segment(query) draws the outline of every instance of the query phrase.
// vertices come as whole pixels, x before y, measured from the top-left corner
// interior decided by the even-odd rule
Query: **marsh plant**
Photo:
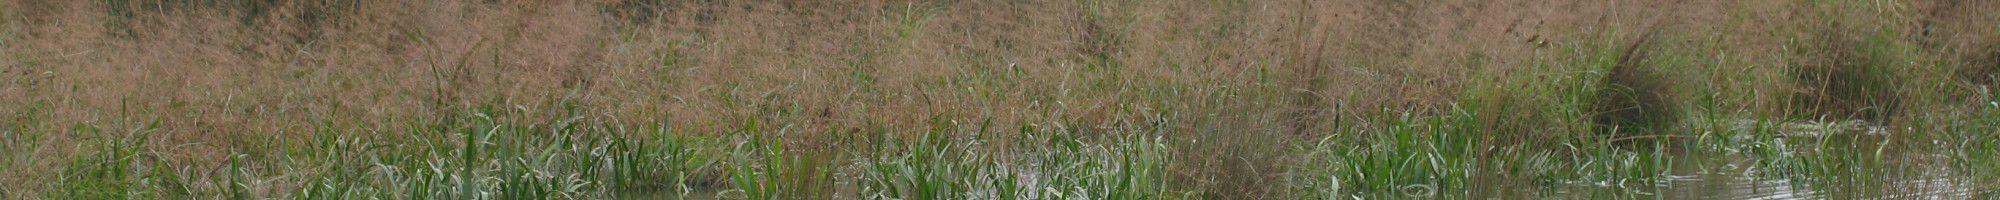
[[[1882,198],[1989,199],[2000,195],[2000,135],[2000,23],[2000,1],[1833,1],[1799,0],[1676,3],[1567,0],[1418,1],[1259,1],[1027,0],[1001,1],[530,1],[0,0],[0,153],[0,199],[1316,199],[1501,198],[1653,199]]]

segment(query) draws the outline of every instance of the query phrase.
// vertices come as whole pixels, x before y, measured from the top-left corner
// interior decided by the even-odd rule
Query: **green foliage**
[[[134,199],[163,198],[189,195],[183,190],[177,190],[184,186],[178,183],[174,173],[164,171],[163,167],[156,165],[156,153],[151,152],[147,146],[149,135],[156,130],[157,122],[145,124],[123,133],[105,133],[95,126],[78,126],[71,131],[98,135],[97,144],[91,146],[96,149],[87,154],[71,158],[62,168],[60,179],[55,182],[56,191],[46,194],[47,198],[58,199]]]
[[[869,185],[864,187],[864,192],[887,198],[927,200],[932,199],[1019,199],[1021,193],[1014,170],[992,159],[991,155],[976,151],[979,146],[955,142],[939,133],[932,133],[914,141],[902,142],[892,139],[891,144],[901,144],[902,148],[868,160],[862,179],[870,181]],[[975,192],[987,192],[991,195],[974,194]]]

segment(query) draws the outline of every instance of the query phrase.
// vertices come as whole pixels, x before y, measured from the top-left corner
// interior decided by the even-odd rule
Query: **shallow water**
[[[1670,180],[1660,187],[1665,192],[1660,192],[1660,197],[1669,200],[1823,200],[1828,197],[1837,200],[1993,200],[2000,197],[1994,190],[1981,190],[1970,181],[1952,176],[1908,176],[1908,178],[1892,178],[1878,182],[1812,182],[1812,180],[1790,180],[1790,178],[1761,178],[1739,174],[1704,174],[1704,176],[1684,176]]]
[[[1743,174],[1719,173],[1715,174],[1684,176],[1672,178],[1658,188],[1662,191],[1658,197],[1665,199],[1989,199],[2000,198],[1991,190],[1980,190],[1970,184],[1970,180],[1961,179],[1948,175],[1926,175],[1890,178],[1879,182],[1852,182],[1797,180],[1782,178],[1769,178]]]
[[[1767,140],[1790,145],[1776,150],[1790,153],[1783,157],[1761,157],[1749,155],[1739,149],[1720,149],[1709,151],[1684,151],[1671,154],[1674,166],[1661,182],[1645,190],[1658,191],[1653,197],[1660,199],[2000,199],[2000,191],[1993,185],[1979,185],[1993,182],[1967,177],[1949,163],[1951,151],[1920,144],[1938,144],[1942,141],[1918,142],[1903,141],[1899,143],[1883,127],[1871,125],[1802,125],[1816,123],[1786,123],[1780,129],[1778,135]],[[1816,172],[1799,172],[1798,168],[1822,169]],[[1756,140],[1739,134],[1736,140]],[[1846,128],[1795,128],[1800,127],[1833,127],[1846,126]],[[1812,164],[1800,164],[1796,162],[1816,162]]]

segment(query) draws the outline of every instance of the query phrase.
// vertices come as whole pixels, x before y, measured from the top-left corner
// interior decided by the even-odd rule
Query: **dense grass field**
[[[2000,199],[2000,22],[2000,1],[1904,0],[1487,0],[1483,1],[1279,0],[1148,1],[1144,0],[849,1],[604,0],[534,1],[0,0],[0,199],[1425,199],[1794,199]]]

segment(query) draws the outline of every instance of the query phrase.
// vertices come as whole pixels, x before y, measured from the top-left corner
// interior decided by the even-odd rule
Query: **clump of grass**
[[[47,131],[42,129],[41,118],[45,116],[43,112],[47,107],[45,103],[38,102],[21,105],[7,114],[14,116],[9,119],[0,119],[0,151],[11,152],[31,152],[33,147],[40,146],[48,135]],[[21,166],[25,161],[38,160],[35,153],[15,153],[13,154],[0,155],[0,168],[11,168]]]
[[[1523,195],[1506,188],[1523,187],[1551,187],[1578,184],[1641,188],[1653,186],[1668,165],[1662,152],[1648,151],[1633,151],[1603,143],[1578,143],[1564,142],[1558,147],[1518,144],[1480,143],[1478,124],[1478,113],[1463,109],[1454,109],[1448,115],[1424,116],[1406,114],[1386,121],[1391,125],[1377,129],[1360,129],[1350,133],[1326,137],[1316,144],[1303,147],[1303,160],[1289,170],[1290,197],[1306,199],[1353,198],[1451,198],[1490,197]],[[1359,136],[1362,140],[1347,139]]]
[[[1805,55],[1811,56],[1791,72],[1793,81],[1802,88],[1795,94],[1792,104],[1801,111],[1808,114],[1839,118],[1852,118],[1874,120],[1886,120],[1898,110],[1899,95],[1895,92],[1898,85],[1895,75],[1897,71],[1892,70],[1879,52],[1882,38],[1878,36],[1859,38],[1842,33],[1825,32],[1818,35],[1818,47],[1808,47]]]
[[[1010,166],[999,161],[992,154],[982,153],[975,140],[971,143],[961,143],[939,133],[931,133],[913,141],[901,142],[894,140],[886,141],[892,144],[900,144],[901,149],[893,149],[866,161],[861,179],[870,182],[863,189],[863,196],[875,198],[918,199],[1022,199],[1023,193],[1028,192],[1021,187],[1020,178]]]
[[[1357,197],[1418,198],[1432,198],[1442,195],[1458,196],[1463,194],[1439,194],[1445,191],[1464,190],[1472,169],[1472,152],[1465,151],[1472,144],[1469,136],[1444,129],[1455,118],[1418,118],[1406,114],[1395,119],[1386,128],[1378,130],[1362,130],[1356,133],[1368,138],[1367,142],[1347,141],[1338,136],[1328,136],[1306,150],[1305,160],[1292,170],[1291,183],[1295,189],[1293,196],[1304,199],[1327,199]]]
[[[1566,44],[1549,59],[1536,61],[1524,67],[1492,69],[1474,76],[1480,87],[1469,88],[1456,99],[1456,112],[1444,114],[1470,117],[1452,126],[1482,138],[1474,140],[1486,145],[1517,144],[1539,146],[1534,148],[1549,148],[1573,144],[1593,144],[1610,139],[1615,135],[1590,135],[1594,130],[1641,129],[1662,126],[1657,124],[1677,116],[1667,115],[1666,107],[1670,106],[1668,87],[1654,83],[1660,79],[1645,68],[1649,46],[1650,34],[1625,45],[1618,45],[1618,40],[1607,39]]]
[[[860,179],[866,182],[860,195],[865,198],[926,199],[1154,199],[1175,197],[1166,184],[1164,177],[1169,154],[1163,139],[1154,133],[1136,131],[1129,134],[1091,136],[1079,136],[1075,129],[1044,129],[1022,128],[1021,136],[1011,148],[1022,152],[1000,152],[982,151],[983,140],[960,141],[949,138],[947,131],[937,130],[916,140],[880,140],[877,145],[890,149],[880,150],[880,154],[863,161]]]
[[[1668,81],[1655,71],[1660,69],[1651,66],[1649,58],[1653,48],[1659,48],[1654,42],[1658,30],[1650,30],[1625,45],[1603,79],[1603,83],[1598,84],[1596,95],[1590,103],[1595,132],[1608,135],[1629,135],[1619,133],[1657,133],[1665,131],[1679,119],[1676,97]]]
[[[1205,116],[1196,116],[1177,120],[1175,126],[1193,126],[1188,128],[1173,130],[1174,134],[1168,137],[1178,145],[1171,145],[1175,163],[1169,165],[1175,187],[1193,190],[1201,198],[1228,199],[1268,198],[1283,194],[1287,188],[1273,186],[1284,184],[1283,175],[1297,156],[1295,145],[1310,142],[1317,137],[1292,134],[1292,132],[1271,129],[1272,124],[1265,124],[1240,118]],[[1250,109],[1230,109],[1204,112],[1245,112]],[[1220,98],[1213,100],[1223,103],[1233,103],[1242,100]],[[1314,136],[1326,137],[1337,133],[1315,133]]]
[[[157,153],[151,152],[147,147],[148,136],[157,129],[157,122],[139,126],[125,133],[106,133],[93,126],[78,126],[72,132],[101,134],[97,144],[93,145],[94,151],[72,158],[61,170],[59,179],[53,183],[54,191],[45,194],[45,198],[60,199],[133,199],[186,197],[190,194],[185,183],[178,182],[177,174],[165,167],[157,165]]]
[[[1875,11],[1855,11],[1864,6],[1851,2],[1823,2],[1813,5],[1820,9],[1815,15],[1831,20],[1815,21],[1805,24],[1804,32],[1792,41],[1796,47],[1789,65],[1788,78],[1794,89],[1789,101],[1791,112],[1795,118],[1824,119],[1858,119],[1874,121],[1886,121],[1896,116],[1906,108],[1905,100],[1923,94],[1907,94],[1903,92],[1913,86],[1925,86],[1930,79],[1918,68],[1907,68],[1911,64],[1923,62],[1926,58],[1912,53],[1908,44],[1895,38],[1892,31],[1883,25],[1887,19]]]
[[[1993,86],[2000,83],[2000,38],[1980,42],[1962,56],[1964,63],[1957,72],[1960,78],[1978,85]]]
[[[1291,172],[1292,196],[1303,198],[1332,198],[1489,197],[1519,194],[1502,188],[1525,186],[1545,187],[1581,184],[1634,189],[1652,188],[1671,165],[1666,150],[1670,140],[1646,140],[1654,143],[1627,142],[1639,137],[1628,133],[1666,133],[1678,125],[1680,108],[1668,78],[1650,68],[1654,37],[1650,32],[1619,46],[1612,42],[1572,44],[1554,58],[1517,71],[1495,70],[1480,75],[1484,86],[1471,88],[1449,109],[1439,112],[1404,112],[1381,120],[1386,126],[1353,130],[1322,139],[1317,145],[1303,147],[1304,157]],[[1650,146],[1622,146],[1614,144],[1654,144]]]
[[[679,135],[672,127],[662,123],[655,130],[649,140],[612,140],[612,145],[609,151],[616,152],[610,162],[613,163],[612,172],[608,177],[611,185],[622,186],[621,190],[630,191],[664,191],[673,194],[685,195],[693,192],[693,177],[720,161],[690,146],[690,140]]]
[[[1035,150],[1027,164],[1034,174],[1027,177],[1030,181],[1020,187],[1035,191],[1024,196],[1030,199],[1154,199],[1171,197],[1163,178],[1168,156],[1167,145],[1159,134],[1133,133],[1105,136],[1095,139],[1106,140],[1104,145],[1084,142],[1093,138],[1079,136],[1075,129],[1066,129],[1062,131],[1048,132],[1044,135],[1024,141],[1038,141],[1039,150]]]
[[[1992,134],[1963,134],[1946,150],[1950,152],[1953,163],[1958,166],[1958,171],[1969,175],[1974,180],[1984,180],[1984,185],[2000,184],[2000,172],[1988,169],[1992,166],[2000,165],[2000,137]],[[2000,132],[2000,94],[1989,93],[1988,102],[1983,105],[1976,106],[1981,111],[1974,115],[1965,123],[1946,130],[1955,132],[1972,133],[1991,133]]]
[[[783,139],[789,127],[782,128],[774,134],[767,134],[760,131],[755,120],[747,120],[738,133],[744,135],[745,140],[737,143],[732,152],[727,176],[735,188],[717,195],[727,198],[761,199],[796,199],[829,198],[834,195],[832,163],[839,158],[838,153],[822,152],[805,153],[788,151]]]
[[[688,197],[702,186],[702,177],[718,160],[710,156],[718,151],[706,151],[690,143],[695,140],[684,137],[663,125],[654,128],[649,138],[630,138],[619,136],[597,137],[595,132],[620,130],[583,122],[577,117],[538,125],[518,125],[496,120],[484,112],[465,120],[473,123],[444,138],[414,137],[418,141],[377,143],[369,139],[323,136],[300,155],[291,156],[327,164],[293,194],[303,198],[469,198],[528,199],[611,198],[631,194],[645,194]]]
[[[1652,91],[1635,91],[1629,86],[1615,86],[1606,84],[1636,84],[1646,80],[1619,80],[1611,77],[1611,72],[1622,62],[1636,63],[1644,59],[1624,57],[1626,48],[1615,48],[1609,40],[1568,44],[1551,59],[1539,61],[1520,68],[1488,70],[1475,75],[1476,87],[1469,88],[1457,98],[1452,111],[1437,114],[1442,116],[1467,117],[1453,122],[1452,127],[1476,138],[1472,138],[1479,146],[1513,144],[1537,146],[1531,148],[1551,148],[1573,143],[1592,144],[1609,138],[1590,135],[1590,131],[1602,127],[1614,127],[1621,124],[1598,124],[1601,112],[1622,111],[1620,104],[1637,101],[1641,95]],[[1624,75],[1632,79],[1648,78],[1638,72],[1636,67]],[[1638,118],[1640,114],[1614,113],[1614,116]],[[1627,99],[1598,99],[1607,95],[1613,97],[1631,97]],[[1602,93],[1630,91],[1624,95]],[[1608,119],[1632,120],[1613,117]],[[1621,62],[1621,58],[1634,60]]]

